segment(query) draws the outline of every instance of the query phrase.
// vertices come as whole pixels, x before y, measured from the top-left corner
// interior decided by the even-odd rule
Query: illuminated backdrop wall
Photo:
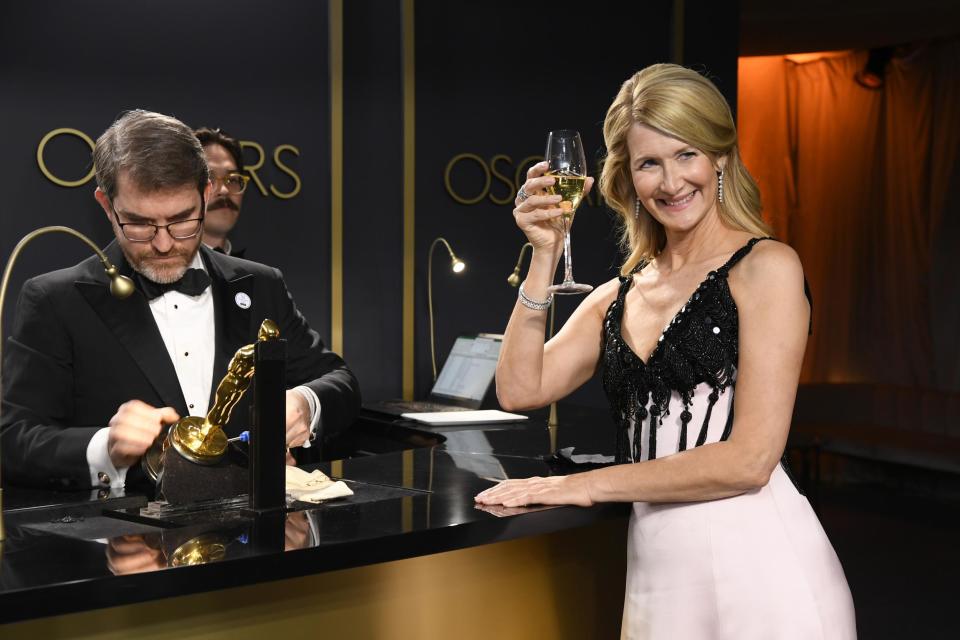
[[[245,141],[245,161],[255,172],[233,240],[249,258],[280,267],[301,309],[329,344],[338,345],[360,378],[366,399],[396,396],[415,386],[418,396],[430,389],[426,293],[427,246],[443,234],[469,266],[461,278],[450,275],[439,252],[435,277],[438,359],[442,362],[457,333],[503,330],[517,293],[505,284],[524,239],[511,221],[512,198],[526,167],[542,153],[549,128],[579,128],[593,161],[600,158],[603,113],[623,80],[650,62],[679,60],[706,70],[732,99],[736,90],[737,3],[655,1],[646,3],[440,3],[410,0],[252,1],[129,3],[118,0],[51,2],[5,3],[0,10],[0,106],[4,137],[0,181],[5,197],[0,214],[0,255],[7,256],[22,234],[44,224],[69,224],[106,245],[111,230],[93,199],[88,146],[122,110],[139,107],[173,114],[191,125],[220,126]],[[615,275],[619,259],[610,214],[595,200],[582,208],[573,231],[577,279],[596,284]],[[51,237],[30,246],[14,275],[14,288],[31,275],[72,264],[86,256],[82,246],[68,238]],[[558,323],[568,316],[580,297],[560,301]],[[596,386],[579,399],[602,405]]]
[[[285,271],[290,289],[320,332],[329,333],[327,308],[328,278],[329,252],[326,229],[329,224],[329,111],[327,20],[326,3],[292,3],[220,2],[197,3],[178,0],[160,3],[129,3],[112,0],[103,2],[3,3],[0,27],[0,115],[5,138],[0,179],[5,197],[0,218],[0,254],[6,256],[22,233],[47,223],[73,226],[104,245],[113,235],[93,197],[94,180],[70,188],[55,183],[41,171],[36,158],[39,142],[51,131],[67,127],[95,139],[122,110],[139,107],[172,114],[193,126],[220,126],[250,143],[245,150],[247,163],[262,165],[247,194],[235,241],[251,258],[277,266]],[[42,154],[50,175],[66,181],[82,181],[91,169],[88,143],[73,133],[50,138]],[[72,264],[86,254],[82,246],[68,238],[49,238],[28,248],[17,271],[15,286],[26,276]]]

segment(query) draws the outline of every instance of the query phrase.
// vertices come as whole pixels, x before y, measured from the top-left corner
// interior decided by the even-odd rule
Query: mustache
[[[137,261],[147,260],[161,258],[178,258],[193,259],[193,254],[197,251],[186,248],[171,248],[171,250],[165,253],[160,253],[152,249],[152,246],[151,248],[136,256]]]
[[[226,208],[239,212],[239,206],[232,200],[226,197],[221,197],[212,201],[207,205],[207,209],[213,209]]]

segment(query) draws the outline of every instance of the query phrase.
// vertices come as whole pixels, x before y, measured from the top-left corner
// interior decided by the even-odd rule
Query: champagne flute
[[[564,199],[558,204],[563,210],[561,216],[564,234],[564,273],[563,282],[548,288],[548,292],[559,294],[582,294],[593,290],[592,286],[575,282],[573,278],[570,232],[570,228],[577,208],[583,197],[587,173],[585,154],[579,133],[574,130],[558,130],[549,132],[545,156],[549,166],[546,175],[554,178],[554,184],[546,189],[550,195],[561,195]]]

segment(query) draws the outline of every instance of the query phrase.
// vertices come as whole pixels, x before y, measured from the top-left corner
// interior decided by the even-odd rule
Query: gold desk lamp
[[[532,243],[527,242],[521,248],[516,265],[510,276],[508,276],[507,281],[510,286],[516,288],[521,283],[520,272],[524,255],[526,254],[527,249],[533,249]],[[553,303],[550,307],[549,325],[548,329],[547,340],[553,337],[556,303],[556,296]],[[558,423],[557,408],[557,403],[553,402],[550,406],[550,410],[548,420],[548,427],[556,427]]]
[[[96,254],[100,260],[110,281],[110,293],[119,300],[129,297],[135,289],[133,281],[129,278],[120,274],[102,251],[85,235],[71,228],[63,226],[49,226],[37,229],[24,236],[17,244],[13,250],[6,264],[0,284],[0,389],[2,389],[2,318],[5,299],[11,273],[19,255],[25,247],[37,237],[51,233],[65,233],[79,239],[88,245]],[[5,532],[2,515],[2,481],[0,481],[0,541],[5,540]]]
[[[448,241],[442,237],[438,237],[431,243],[428,255],[428,304],[430,337],[431,357],[433,381],[437,380],[437,367],[435,353],[435,343],[432,284],[432,266],[434,249],[440,242],[445,245],[451,260],[451,269],[453,273],[458,274],[464,271],[466,267],[465,263],[455,255]]]

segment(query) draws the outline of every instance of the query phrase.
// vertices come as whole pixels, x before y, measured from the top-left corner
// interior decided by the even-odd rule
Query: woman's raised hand
[[[544,161],[531,167],[527,173],[527,179],[516,196],[513,214],[518,226],[536,250],[542,250],[555,255],[558,259],[563,249],[563,227],[560,217],[564,210],[560,207],[561,195],[549,195],[546,189],[555,183],[555,178],[547,175],[548,163]],[[588,194],[593,184],[593,178],[588,177],[585,185],[584,196]]]

